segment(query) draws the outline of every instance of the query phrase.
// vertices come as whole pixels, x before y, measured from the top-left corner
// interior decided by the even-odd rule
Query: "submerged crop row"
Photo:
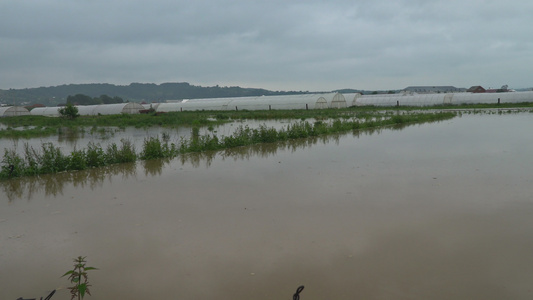
[[[24,144],[24,155],[20,155],[14,150],[6,149],[0,167],[0,179],[5,179],[23,176],[30,176],[67,171],[81,170],[121,163],[160,158],[172,158],[185,153],[224,149],[261,143],[269,143],[294,139],[312,137],[335,133],[394,125],[429,122],[447,119],[454,117],[455,113],[417,113],[374,118],[368,118],[361,120],[356,118],[346,119],[336,119],[330,122],[318,121],[311,123],[307,121],[300,121],[278,130],[264,125],[256,129],[252,129],[247,126],[239,126],[232,135],[219,137],[213,134],[200,135],[197,127],[193,128],[192,136],[188,139],[183,138],[175,143],[170,141],[168,136],[145,138],[141,152],[137,153],[133,144],[127,139],[122,139],[120,145],[113,143],[104,148],[97,144],[92,143],[88,145],[87,149],[75,150],[68,154],[64,154],[51,143],[44,143],[39,150]]]

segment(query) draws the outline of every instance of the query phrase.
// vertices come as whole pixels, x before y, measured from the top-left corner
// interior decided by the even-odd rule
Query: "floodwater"
[[[92,299],[290,299],[298,286],[305,285],[299,299],[533,299],[533,158],[533,115],[525,113],[507,115],[468,115],[437,123],[410,126],[400,130],[387,129],[357,134],[349,134],[181,157],[170,161],[157,160],[102,169],[7,181],[0,184],[0,299],[37,298],[56,288],[61,288],[52,299],[70,299],[65,278],[59,277],[71,267],[71,258],[87,255],[88,265],[100,268],[90,272]]]
[[[51,143],[66,155],[77,149],[86,149],[90,143],[101,146],[104,150],[109,145],[113,143],[120,146],[123,139],[128,140],[135,148],[139,153],[143,146],[144,142],[146,138],[168,136],[170,142],[178,144],[181,139],[189,139],[191,136],[192,128],[189,126],[180,126],[174,128],[168,127],[128,128],[123,129],[116,127],[84,128],[78,132],[69,132],[67,128],[61,135],[54,135],[45,137],[29,138],[0,138],[0,153],[3,157],[5,149],[14,150],[19,156],[24,157],[25,153],[25,144],[38,152],[42,150],[42,144]],[[199,130],[199,134],[203,135],[208,134],[220,136],[231,136],[239,126],[247,126],[252,129],[261,126],[273,127],[277,129],[286,128],[290,123],[300,122],[300,120],[282,120],[278,121],[264,120],[260,121],[250,120],[247,121],[238,120],[214,126],[210,131],[208,126],[202,126]],[[0,130],[7,127],[4,125],[0,124]],[[307,119],[311,124],[315,119]]]

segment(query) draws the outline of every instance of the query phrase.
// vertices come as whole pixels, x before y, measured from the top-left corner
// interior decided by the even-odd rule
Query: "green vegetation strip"
[[[12,150],[6,149],[0,165],[0,179],[6,179],[18,177],[87,169],[121,163],[160,158],[173,158],[181,154],[223,149],[262,143],[269,143],[349,131],[369,129],[378,127],[430,122],[453,118],[456,113],[446,112],[438,113],[420,113],[379,116],[368,116],[362,120],[354,117],[347,119],[336,119],[331,122],[317,121],[313,123],[302,121],[288,125],[287,127],[279,130],[263,125],[256,129],[252,129],[247,126],[241,126],[230,136],[218,137],[212,134],[200,135],[198,127],[193,127],[192,136],[188,139],[182,138],[178,143],[171,143],[168,135],[146,138],[143,144],[143,148],[138,154],[130,140],[122,139],[120,146],[113,143],[109,145],[104,149],[98,144],[89,144],[87,149],[71,151],[67,156],[51,143],[44,143],[39,151],[25,144],[23,157]]]
[[[216,125],[228,122],[228,118],[224,116],[220,119],[211,118],[212,113],[200,112],[172,112],[174,113],[156,114],[138,114],[134,115],[128,114],[93,116],[84,116],[73,119],[68,119],[56,117],[34,116],[24,116],[0,118],[0,123],[5,125],[7,128],[0,131],[0,138],[26,138],[48,136],[57,134],[82,132],[84,128],[113,127],[124,128],[128,127],[145,128],[155,126],[163,126],[172,127],[188,125],[198,126],[205,125]]]
[[[414,111],[418,112],[430,110],[453,111],[461,110],[510,109],[522,109],[527,110],[533,108],[533,103],[506,103],[504,104],[482,104],[411,107],[406,106],[396,107],[357,106],[343,109],[303,110],[228,111],[194,111],[142,114],[129,114],[85,116],[70,119],[65,118],[38,116],[21,116],[0,118],[0,123],[6,127],[0,130],[0,138],[27,138],[82,133],[89,128],[116,127],[122,129],[127,127],[144,128],[156,126],[164,126],[164,127],[217,125],[234,120],[265,120],[298,119],[304,120],[312,118],[316,120],[324,120],[340,118],[363,117],[385,111],[396,113],[399,112]]]

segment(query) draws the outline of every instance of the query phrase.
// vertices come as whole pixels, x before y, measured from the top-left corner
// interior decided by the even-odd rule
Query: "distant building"
[[[449,93],[460,92],[464,92],[467,90],[464,88],[457,88],[453,86],[409,86],[403,90],[404,92],[417,93],[421,94],[422,93]]]
[[[474,86],[470,87],[467,91],[467,92],[476,93],[484,93],[487,91],[481,86]]]
[[[490,88],[486,90],[486,93],[498,93],[514,91],[515,90],[510,90],[508,89],[508,85],[504,85],[499,89],[492,89]]]

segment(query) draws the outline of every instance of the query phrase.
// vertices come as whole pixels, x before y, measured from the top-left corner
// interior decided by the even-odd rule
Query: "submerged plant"
[[[60,277],[63,277],[69,275],[68,279],[74,284],[73,286],[68,288],[71,294],[71,300],[78,298],[77,299],[79,300],[84,298],[85,294],[91,295],[89,289],[90,284],[89,284],[87,271],[92,270],[97,270],[97,268],[91,267],[87,267],[85,257],[79,256],[74,261],[74,268],[66,273]]]

